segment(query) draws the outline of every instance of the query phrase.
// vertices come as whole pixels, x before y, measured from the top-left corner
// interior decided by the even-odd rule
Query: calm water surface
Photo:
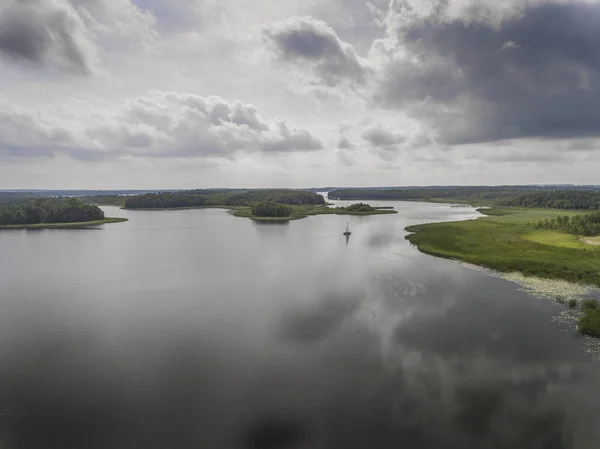
[[[597,365],[584,355],[577,336],[550,322],[562,308],[519,292],[515,285],[453,262],[422,255],[404,239],[407,224],[476,217],[474,210],[443,205],[398,202],[399,215],[363,217],[317,216],[283,225],[261,224],[232,217],[224,210],[127,211],[106,207],[107,215],[128,217],[131,221],[90,230],[3,231],[0,236],[0,448],[50,449],[337,448],[596,449],[600,447],[600,381]],[[353,233],[347,242],[341,234],[348,220]]]

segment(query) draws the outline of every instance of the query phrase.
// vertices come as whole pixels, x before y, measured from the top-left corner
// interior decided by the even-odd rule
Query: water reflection
[[[443,219],[457,212],[448,208],[416,204],[402,207],[405,215],[351,221],[353,245],[339,238],[346,219],[333,216],[314,217],[287,225],[262,225],[214,211],[170,212],[145,225],[153,216],[128,212],[132,222],[96,233],[49,232],[0,237],[0,250],[14,255],[11,263],[1,262],[0,281],[4,287],[0,323],[0,440],[5,448],[226,448],[346,448],[586,449],[598,446],[600,410],[597,367],[581,355],[578,341],[550,323],[557,306],[528,297],[510,284],[451,262],[420,255],[404,241],[402,229],[409,222],[433,216]],[[401,258],[389,259],[389,253],[400,253]]]

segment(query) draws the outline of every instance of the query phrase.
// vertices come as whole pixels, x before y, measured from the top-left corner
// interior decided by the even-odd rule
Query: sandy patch
[[[579,239],[584,243],[597,246],[600,246],[600,237],[587,237]]]

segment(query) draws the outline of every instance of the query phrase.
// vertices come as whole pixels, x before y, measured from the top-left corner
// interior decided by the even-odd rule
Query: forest
[[[217,191],[200,191],[168,192],[139,195],[128,198],[125,203],[125,209],[144,209],[190,207],[217,206],[247,207],[259,203],[274,203],[290,205],[325,205],[324,197],[313,192],[298,190],[255,190],[243,192]]]
[[[497,204],[504,206],[511,206],[533,208],[577,209],[596,210],[600,209],[600,192],[590,191],[560,190],[546,192],[533,192],[517,196],[518,197],[500,199]]]
[[[180,192],[165,192],[161,193],[151,193],[133,196],[128,198],[125,202],[125,209],[147,209],[168,208],[191,207],[207,206],[209,203],[205,197],[200,195]]]
[[[540,221],[534,226],[539,229],[554,230],[579,236],[595,236],[600,235],[600,212],[595,212],[585,215],[576,215],[571,217],[567,216],[559,216],[554,219]]]
[[[577,188],[551,189],[547,187],[523,186],[508,186],[488,187],[475,186],[471,187],[461,187],[439,188],[435,187],[419,189],[384,189],[380,190],[366,189],[343,189],[330,191],[327,196],[331,199],[354,200],[387,200],[465,202],[472,204],[485,205],[512,206],[534,208],[579,209],[600,209],[600,192],[593,190],[585,190]]]
[[[27,202],[31,200],[36,196],[31,193],[17,192],[0,192],[0,206],[8,206],[22,204]]]
[[[535,187],[521,186],[493,187],[478,186],[467,186],[463,187],[439,187],[392,189],[341,189],[330,191],[327,197],[331,199],[352,200],[395,200],[418,201],[428,201],[441,200],[461,202],[471,202],[480,204],[493,202],[501,198],[511,197],[515,197],[532,190]]]
[[[0,225],[4,226],[9,225],[25,225],[45,223],[74,223],[101,220],[105,219],[104,213],[98,206],[86,204],[75,198],[62,199],[52,198],[37,198],[21,204],[0,207]]]
[[[254,190],[241,193],[225,195],[223,199],[223,205],[232,206],[250,206],[255,203],[260,202],[268,202],[291,205],[325,205],[325,200],[323,196],[309,191],[295,190]]]
[[[251,207],[252,215],[258,217],[289,217],[293,211],[292,207],[287,205],[270,202],[259,202],[261,203],[256,203]]]
[[[363,213],[372,212],[376,209],[367,204],[363,203],[358,203],[342,208],[343,209],[350,212],[354,212]]]

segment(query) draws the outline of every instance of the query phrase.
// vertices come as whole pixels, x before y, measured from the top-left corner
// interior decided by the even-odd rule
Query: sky
[[[0,188],[177,189],[211,187],[277,187],[530,184],[535,183],[600,184],[600,1],[576,0],[288,0],[0,0]]]

